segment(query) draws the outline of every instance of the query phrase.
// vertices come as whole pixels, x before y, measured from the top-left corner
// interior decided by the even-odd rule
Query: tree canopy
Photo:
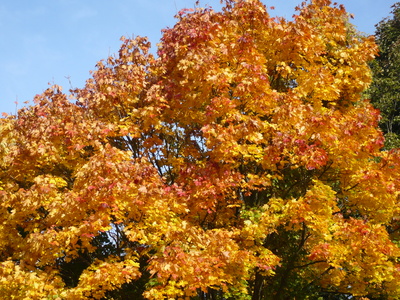
[[[400,72],[400,4],[399,1],[392,6],[392,18],[386,18],[376,25],[376,41],[379,47],[379,55],[370,63],[373,74],[373,80],[371,86],[366,93],[371,100],[374,106],[380,110],[382,116],[381,127],[385,134],[387,148],[400,148],[400,89],[398,83]]]
[[[178,12],[176,26],[164,30],[156,55],[151,54],[147,38],[124,38],[118,54],[98,63],[84,87],[65,94],[58,85],[35,97],[35,105],[23,108],[14,116],[4,116],[0,121],[0,296],[4,299],[317,299],[375,298],[397,299],[400,294],[399,223],[400,158],[398,150],[382,151],[384,137],[378,126],[379,112],[361,95],[371,81],[369,64],[378,50],[373,38],[362,38],[349,26],[346,8],[330,4],[330,0],[314,0],[300,5],[293,20],[270,17],[265,6],[258,0],[225,0],[222,11],[200,8]]]

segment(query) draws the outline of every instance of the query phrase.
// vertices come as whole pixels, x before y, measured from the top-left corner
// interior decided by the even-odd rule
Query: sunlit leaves
[[[0,256],[6,277],[15,281],[15,293],[5,287],[1,296],[76,299],[126,298],[173,299],[218,295],[235,299],[274,299],[278,296],[290,298],[330,293],[359,295],[378,294],[384,289],[390,296],[398,293],[397,261],[399,257],[397,227],[399,212],[399,155],[398,151],[382,152],[383,138],[377,127],[379,115],[368,102],[360,100],[360,94],[370,81],[367,63],[377,52],[372,39],[359,37],[349,24],[346,11],[323,0],[303,4],[292,21],[270,17],[260,1],[226,1],[222,12],[199,8],[178,13],[176,26],[164,31],[156,57],[150,54],[150,45],[145,38],[123,39],[118,55],[99,62],[83,89],[75,89],[69,99],[56,85],[36,97],[34,106],[21,109],[16,116],[3,116],[0,126],[0,217]]]

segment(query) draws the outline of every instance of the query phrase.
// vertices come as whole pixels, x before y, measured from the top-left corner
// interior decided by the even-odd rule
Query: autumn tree
[[[385,134],[387,148],[396,148],[400,147],[400,89],[398,83],[400,71],[400,3],[399,1],[392,6],[392,17],[384,19],[376,25],[376,41],[379,47],[379,55],[370,63],[373,74],[373,80],[370,88],[368,89],[367,94],[374,106],[380,110],[382,117],[380,123],[381,127]]]
[[[399,236],[399,154],[398,150],[382,151],[384,138],[378,127],[379,113],[361,95],[370,82],[368,62],[378,53],[373,38],[360,38],[348,25],[348,15],[343,6],[332,5],[329,0],[316,0],[300,5],[292,21],[270,17],[265,6],[258,0],[226,0],[220,13],[208,8],[181,11],[173,28],[165,29],[156,56],[151,54],[149,42],[144,38],[123,39],[119,54],[99,63],[84,87],[67,95],[56,85],[35,98],[35,105],[21,109],[16,116],[6,116],[1,119],[0,293],[3,299],[314,299],[370,298],[397,299],[400,294]]]

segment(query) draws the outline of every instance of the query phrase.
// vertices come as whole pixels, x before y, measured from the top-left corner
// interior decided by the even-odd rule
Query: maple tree
[[[175,26],[164,31],[155,57],[146,38],[124,38],[119,54],[99,63],[84,87],[67,95],[56,85],[35,97],[35,105],[21,109],[16,116],[3,116],[0,128],[0,218],[0,296],[5,299],[293,299],[360,297],[396,299],[400,293],[399,209],[400,163],[398,150],[382,151],[384,138],[378,127],[379,113],[361,95],[370,82],[368,62],[378,53],[373,38],[360,38],[349,25],[346,9],[327,0],[315,0],[303,3],[292,21],[270,17],[265,6],[258,0],[226,0],[220,13],[208,8],[181,11]]]

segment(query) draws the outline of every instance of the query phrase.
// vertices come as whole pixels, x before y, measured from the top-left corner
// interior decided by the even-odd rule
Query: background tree
[[[365,296],[395,299],[400,294],[399,253],[396,221],[399,215],[399,156],[396,150],[382,152],[383,138],[378,126],[379,113],[360,95],[371,80],[367,62],[376,54],[377,48],[372,38],[358,38],[350,28],[345,9],[326,0],[316,0],[302,5],[293,21],[270,18],[264,5],[258,0],[226,1],[221,13],[210,8],[180,11],[174,28],[165,29],[156,57],[149,53],[150,45],[145,38],[124,39],[118,56],[100,62],[83,89],[72,91],[72,101],[56,85],[35,98],[36,105],[19,110],[18,115],[1,118],[0,145],[1,161],[0,294],[3,298],[104,299],[303,299],[312,298],[336,299]]]
[[[399,2],[392,5],[392,17],[384,19],[376,25],[376,41],[379,47],[379,55],[370,64],[373,74],[373,81],[367,93],[371,100],[374,106],[380,110],[382,117],[380,125],[385,134],[386,142],[385,144],[387,148],[398,148],[400,145],[400,88],[398,84],[400,76],[400,4]]]

